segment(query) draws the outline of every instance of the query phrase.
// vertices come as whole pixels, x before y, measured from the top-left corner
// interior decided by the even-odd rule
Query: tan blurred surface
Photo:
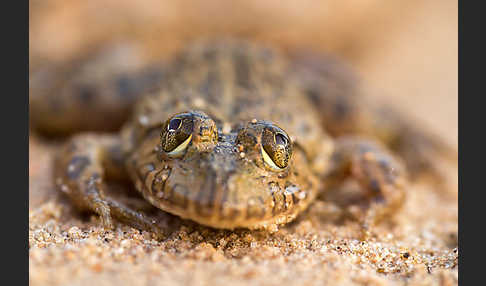
[[[331,1],[167,1],[162,2],[152,0],[137,2],[126,0],[83,1],[33,0],[30,4],[30,51],[31,67],[42,61],[68,59],[93,47],[110,41],[136,39],[142,42],[150,56],[165,57],[189,40],[204,36],[239,36],[269,42],[285,48],[296,48],[300,47],[333,53],[350,62],[371,85],[383,90],[383,95],[392,96],[407,110],[434,127],[453,142],[457,142],[457,41],[457,1],[445,0],[418,1],[381,1],[377,0]],[[434,107],[441,104],[437,114],[430,115],[430,107]]]
[[[217,285],[226,284],[285,285],[289,284],[310,285],[457,285],[457,190],[447,194],[434,191],[434,186],[415,185],[410,188],[406,206],[393,220],[378,227],[376,237],[366,242],[359,241],[358,225],[352,221],[335,219],[340,213],[338,207],[317,202],[295,222],[273,234],[244,231],[215,231],[162,213],[157,215],[166,221],[171,234],[165,241],[155,241],[147,234],[122,226],[113,232],[104,232],[99,226],[98,218],[81,216],[55,191],[50,175],[52,157],[58,144],[31,135],[29,146],[29,261],[31,285],[84,285],[89,282],[95,285]],[[56,0],[42,1],[30,0],[30,60],[32,69],[48,61],[62,61],[110,41],[133,39],[141,41],[149,57],[164,58],[189,40],[202,36],[238,36],[256,39],[288,49],[303,48],[335,54],[352,64],[377,98],[397,106],[421,122],[453,145],[457,146],[457,100],[458,96],[457,69],[457,1],[381,1],[377,0],[329,1],[201,1]],[[457,181],[457,170],[451,170],[451,177]]]

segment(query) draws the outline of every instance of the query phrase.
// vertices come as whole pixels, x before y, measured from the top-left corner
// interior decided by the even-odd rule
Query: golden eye
[[[272,169],[279,170],[283,169],[287,167],[291,157],[292,153],[292,145],[289,136],[281,129],[275,126],[271,126],[269,127],[265,127],[262,134],[262,146],[261,150],[262,156],[266,164],[272,168]]]
[[[192,114],[186,113],[182,113],[174,116],[168,120],[165,124],[166,128],[164,128],[161,134],[161,144],[162,148],[169,156],[173,157],[177,157],[183,154],[183,152],[189,144],[192,138],[194,123]]]

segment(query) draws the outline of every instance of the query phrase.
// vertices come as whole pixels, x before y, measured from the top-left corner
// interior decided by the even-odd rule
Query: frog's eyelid
[[[192,138],[192,133],[185,141],[178,146],[172,151],[167,153],[167,155],[172,156],[170,157],[175,157],[180,156],[185,149],[186,149]]]

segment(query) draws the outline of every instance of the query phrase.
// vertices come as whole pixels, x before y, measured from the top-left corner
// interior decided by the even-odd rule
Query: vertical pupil
[[[169,122],[168,129],[170,131],[172,130],[173,131],[177,130],[180,126],[182,121],[180,120],[182,119],[176,118],[174,119],[173,119]]]
[[[287,140],[283,134],[277,133],[275,136],[275,141],[277,145],[284,145],[284,147],[287,143]]]

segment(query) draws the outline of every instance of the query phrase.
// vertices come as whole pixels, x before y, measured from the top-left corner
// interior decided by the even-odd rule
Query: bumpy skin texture
[[[155,87],[161,80],[163,76],[163,71],[160,65],[147,65],[141,56],[140,50],[135,46],[127,44],[119,44],[107,48],[95,51],[71,62],[54,64],[37,67],[29,76],[29,110],[30,122],[33,127],[47,135],[54,136],[60,136],[82,131],[117,131],[127,119],[139,95]]]
[[[405,162],[413,169],[422,152],[433,151],[426,148],[443,147],[441,143],[419,131],[393,113],[384,115],[370,106],[359,105],[354,79],[346,69],[325,57],[314,61],[304,57],[289,60],[272,49],[241,41],[222,41],[194,44],[183,51],[164,67],[164,75],[151,91],[140,94],[131,119],[124,126],[119,135],[98,135],[87,133],[73,137],[59,155],[56,165],[56,181],[60,189],[71,197],[78,206],[97,212],[107,227],[112,226],[114,217],[137,227],[159,232],[154,222],[105,196],[103,190],[106,179],[129,177],[137,190],[151,203],[158,208],[211,227],[232,229],[238,227],[271,229],[292,220],[312,202],[318,194],[350,177],[356,179],[369,198],[369,206],[358,211],[356,215],[366,229],[385,216],[398,210],[405,198],[406,172],[400,161],[381,144],[369,138],[379,138],[400,155],[411,156]],[[420,172],[425,174],[432,169],[433,163],[427,160]],[[397,125],[390,128],[379,121],[385,119]],[[360,136],[350,136],[355,130]],[[44,92],[43,97],[53,96]],[[408,142],[401,145],[395,142]]]

